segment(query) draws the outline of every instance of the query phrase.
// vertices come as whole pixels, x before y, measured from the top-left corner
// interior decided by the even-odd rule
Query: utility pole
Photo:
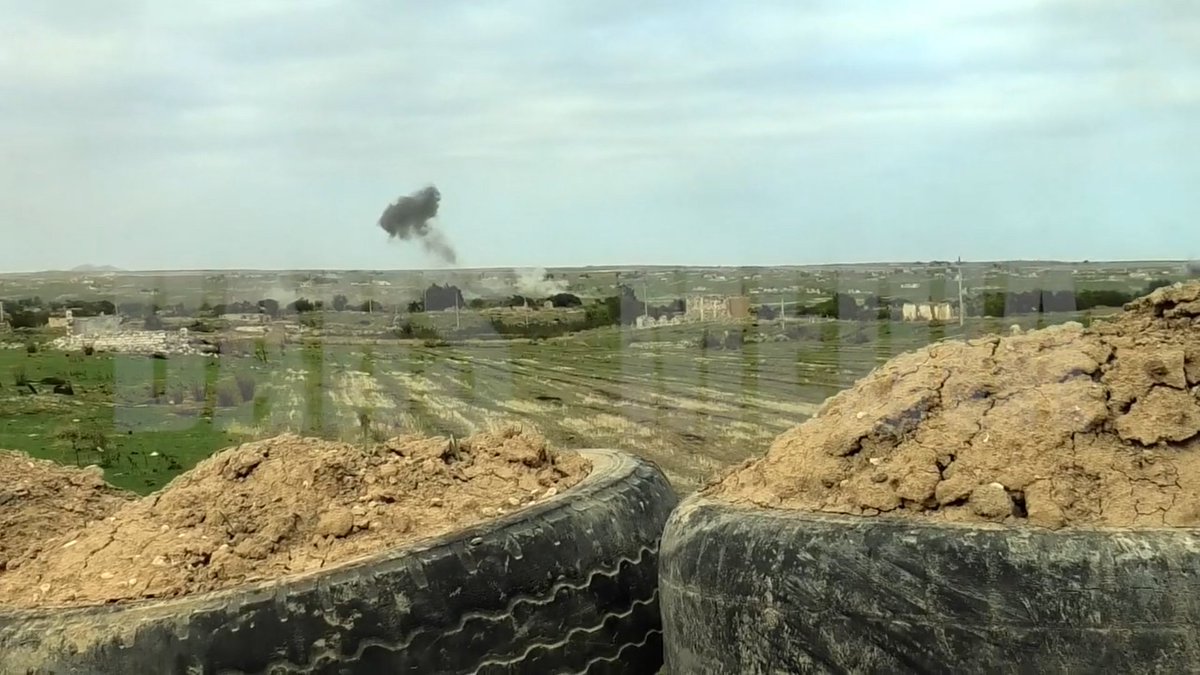
[[[458,294],[456,292],[455,297],[455,310],[456,330],[461,329],[459,310]]]
[[[959,310],[960,328],[965,324],[965,309],[963,284],[962,263],[961,256],[959,256],[957,262],[958,300],[959,298]]]
[[[649,316],[649,304],[648,285],[645,279],[643,279],[643,296],[644,314],[644,318],[648,320]]]

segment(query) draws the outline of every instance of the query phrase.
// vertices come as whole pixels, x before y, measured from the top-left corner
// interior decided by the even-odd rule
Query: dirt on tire
[[[94,522],[51,527],[40,543],[13,557],[0,575],[0,605],[15,607],[100,603],[181,596],[312,571],[478,523],[550,497],[578,483],[591,468],[579,454],[552,452],[543,436],[522,427],[512,426],[460,440],[403,436],[372,447],[286,435],[233,447],[210,456],[154,494],[117,503]]]
[[[868,516],[887,514],[961,521],[1018,523],[1048,527],[1188,527],[1200,524],[1200,282],[1162,288],[1127,305],[1121,313],[1087,327],[1073,322],[1021,334],[939,343],[896,357],[844,391],[830,398],[813,417],[777,438],[764,457],[745,463],[702,490],[702,494],[740,504]]]

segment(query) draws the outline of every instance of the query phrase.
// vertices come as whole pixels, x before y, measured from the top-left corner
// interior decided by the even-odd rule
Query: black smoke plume
[[[390,237],[406,240],[418,239],[427,250],[450,264],[455,264],[457,259],[454,249],[439,231],[434,229],[431,221],[437,217],[441,194],[435,186],[429,186],[410,195],[402,197],[385,209],[379,220],[379,226],[389,233]]]

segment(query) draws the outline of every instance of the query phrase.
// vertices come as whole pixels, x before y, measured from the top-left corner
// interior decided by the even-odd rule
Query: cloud
[[[15,160],[0,170],[0,216],[32,225],[34,218],[59,220],[76,215],[66,197],[125,222],[131,231],[154,232],[179,200],[246,205],[245,213],[272,214],[257,194],[318,191],[354,175],[361,185],[342,188],[344,203],[383,203],[397,184],[447,180],[473,184],[528,179],[526,185],[495,194],[548,193],[563,203],[527,205],[518,220],[564,212],[602,190],[661,205],[669,195],[777,180],[765,171],[783,171],[814,184],[824,175],[865,176],[928,156],[958,166],[958,152],[980,159],[1018,147],[1030,158],[1009,157],[1011,172],[1046,151],[1083,158],[1149,137],[1180,148],[1196,144],[1200,102],[1200,7],[1190,0],[977,0],[761,2],[751,9],[717,2],[567,3],[520,0],[497,4],[255,0],[247,3],[146,3],[122,1],[69,7],[55,3],[8,4],[0,13],[0,153]],[[465,199],[455,201],[483,227],[489,212]],[[187,219],[209,212],[237,218],[236,209],[200,205]],[[762,203],[793,198],[782,186]],[[968,180],[975,174],[958,170],[945,180]]]

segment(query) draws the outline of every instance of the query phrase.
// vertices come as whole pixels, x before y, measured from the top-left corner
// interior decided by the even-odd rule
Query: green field
[[[808,417],[826,397],[845,387],[891,356],[939,339],[1004,330],[1013,322],[1032,327],[1076,317],[1043,315],[1016,320],[970,320],[967,326],[835,321],[758,327],[741,349],[699,349],[699,325],[682,325],[643,330],[604,329],[544,342],[504,341],[428,346],[416,340],[369,345],[332,344],[315,341],[273,347],[262,359],[249,355],[151,357],[0,349],[0,446],[63,462],[101,465],[112,483],[142,492],[151,491],[217,449],[245,440],[286,431],[361,441],[401,433],[466,434],[506,420],[531,422],[561,447],[613,447],[627,449],[656,461],[679,487],[688,490],[724,468],[763,451],[774,436]],[[55,394],[43,378],[69,380],[75,394]],[[730,326],[710,326],[718,335]]]

